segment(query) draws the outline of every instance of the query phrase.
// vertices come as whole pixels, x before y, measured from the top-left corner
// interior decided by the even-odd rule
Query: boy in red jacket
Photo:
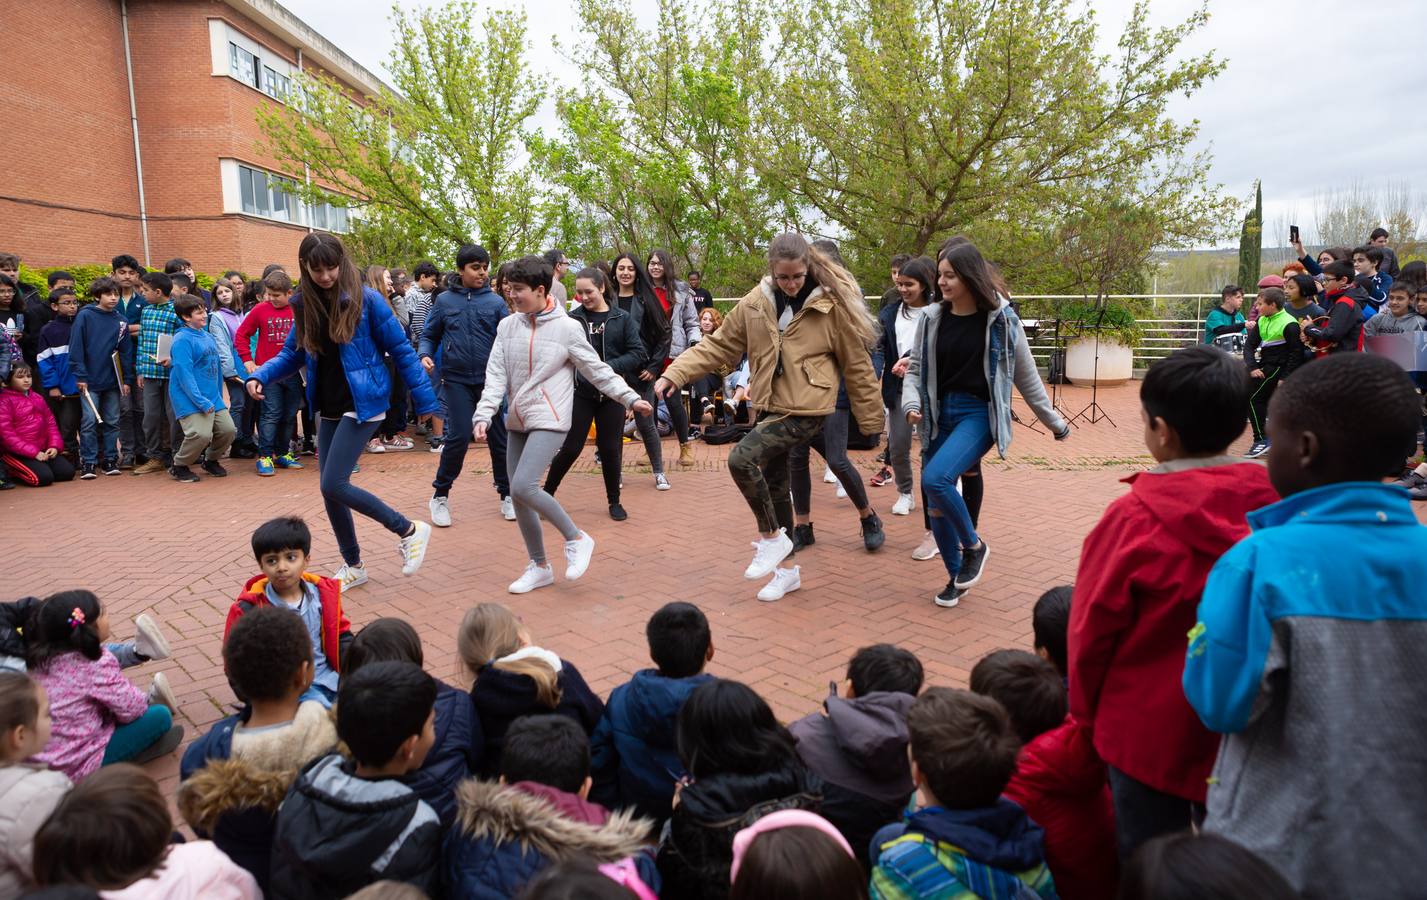
[[[283,271],[273,271],[263,282],[265,299],[254,307],[243,320],[234,335],[234,348],[248,375],[280,353],[293,326],[293,311],[290,302],[293,287],[290,277]],[[260,476],[273,476],[276,468],[291,469],[304,468],[290,452],[290,440],[294,421],[303,398],[303,383],[301,377],[293,375],[265,386],[259,429],[259,455],[255,466]],[[256,349],[250,350],[250,344],[256,334]]]
[[[1096,755],[1087,730],[1067,714],[1066,690],[1061,674],[1053,663],[1035,654],[1019,650],[997,650],[978,661],[970,675],[970,690],[1001,702],[1023,744],[1015,771],[1002,795],[1020,805],[1044,831],[1045,858],[1060,900],[1099,900],[1117,896],[1119,863],[1114,848],[1114,812],[1104,764]]]
[[[231,607],[225,624],[224,644],[235,622],[254,607],[268,605],[289,610],[301,617],[312,641],[314,670],[312,683],[298,701],[316,700],[329,709],[336,699],[341,663],[352,640],[349,621],[342,612],[340,582],[333,578],[317,576],[306,571],[311,542],[309,527],[299,517],[283,517],[268,521],[255,530],[252,539],[253,550],[263,573],[247,580],[242,592]]]
[[[1140,387],[1145,442],[1159,466],[1126,479],[1132,490],[1111,504],[1084,543],[1073,595],[1068,643],[1070,713],[1092,732],[1094,747],[1108,766],[1115,809],[1118,850],[1123,861],[1150,837],[1187,828],[1203,811],[1208,779],[1218,750],[1218,736],[1206,729],[1187,702],[1182,689],[1186,636],[1195,624],[1197,606],[1210,569],[1230,547],[1249,533],[1245,514],[1279,500],[1263,465],[1226,455],[1229,446],[1244,430],[1251,385],[1243,361],[1209,345],[1177,351],[1151,367]]]

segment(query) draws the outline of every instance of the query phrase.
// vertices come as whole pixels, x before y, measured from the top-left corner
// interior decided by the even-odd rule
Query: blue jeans
[[[930,510],[930,525],[942,558],[950,576],[955,577],[959,570],[962,549],[975,546],[979,539],[964,500],[956,490],[957,479],[970,469],[992,446],[988,402],[967,393],[954,392],[942,397],[937,424],[937,432],[924,452],[922,484]]]
[[[462,469],[473,432],[472,417],[485,385],[446,382],[442,389],[450,415],[446,420],[440,462],[433,484],[436,496],[446,496]],[[501,498],[511,495],[507,470],[507,433],[503,412],[497,411],[486,434],[493,467],[493,481]]]
[[[98,408],[102,422],[96,420],[94,410],[89,401],[81,397],[80,455],[82,464],[97,465],[101,459],[118,461],[119,456],[118,439],[121,410],[121,391],[117,388],[105,390],[89,390],[89,397]]]
[[[299,702],[314,701],[321,703],[324,708],[331,709],[336,699],[336,693],[330,689],[314,682],[299,696]]]
[[[132,759],[153,745],[172,728],[172,714],[167,707],[160,705],[149,706],[143,715],[133,721],[117,726],[106,747],[102,762],[103,766]]]
[[[299,376],[293,375],[279,381],[272,382],[265,386],[259,430],[260,455],[264,457],[283,456],[289,452],[294,420],[302,399],[303,387]]]
[[[343,559],[349,565],[358,565],[362,560],[352,514],[353,510],[373,519],[398,536],[404,536],[412,527],[411,522],[374,495],[351,484],[352,471],[365,447],[382,421],[361,422],[351,417],[344,416],[338,419],[320,418],[318,425],[318,461],[321,494]]]

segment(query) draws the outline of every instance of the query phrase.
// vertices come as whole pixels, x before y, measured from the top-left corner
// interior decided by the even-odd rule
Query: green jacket
[[[1224,334],[1244,331],[1245,318],[1239,311],[1231,314],[1221,307],[1215,307],[1208,315],[1205,321],[1203,343],[1212,343],[1215,338]]]

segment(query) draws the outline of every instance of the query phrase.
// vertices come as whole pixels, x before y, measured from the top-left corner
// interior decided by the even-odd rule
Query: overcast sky
[[[1199,119],[1202,128],[1196,149],[1213,148],[1212,176],[1234,197],[1247,197],[1256,178],[1263,179],[1266,229],[1291,221],[1313,234],[1314,196],[1357,179],[1407,181],[1421,201],[1427,189],[1427,7],[1425,0],[1370,0],[1357,5],[1338,0],[1210,0],[1211,20],[1187,49],[1194,54],[1211,48],[1230,63],[1222,76],[1189,99],[1176,98],[1170,107],[1176,120]],[[287,7],[367,67],[384,76],[388,41],[390,0],[281,0]],[[565,44],[580,39],[574,0],[529,0],[523,5],[533,26],[553,22]],[[1101,25],[1101,43],[1109,50],[1134,0],[1089,0]],[[1193,0],[1152,0],[1153,19],[1163,23],[1181,20],[1199,4]],[[573,84],[579,73],[554,54],[545,53],[542,62],[556,81]],[[643,20],[653,21],[656,0],[630,0]],[[556,126],[549,109],[539,119],[543,128]],[[425,5],[415,0],[398,0],[404,9]]]

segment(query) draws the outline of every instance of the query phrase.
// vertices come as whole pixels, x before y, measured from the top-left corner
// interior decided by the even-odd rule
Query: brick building
[[[31,266],[105,262],[119,252],[131,253],[152,268],[175,256],[187,257],[199,271],[214,273],[231,268],[254,274],[270,261],[294,266],[299,241],[311,228],[345,231],[349,221],[345,208],[304,205],[282,187],[308,177],[303,171],[286,171],[264,151],[254,114],[261,103],[283,102],[295,72],[317,69],[335,77],[358,98],[378,92],[380,80],[273,0],[31,0],[10,5],[5,16],[4,52],[0,56],[7,139],[0,144],[0,248],[17,253]]]

